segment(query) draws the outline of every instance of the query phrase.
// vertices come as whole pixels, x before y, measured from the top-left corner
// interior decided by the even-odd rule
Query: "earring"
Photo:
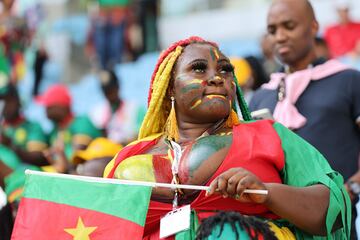
[[[239,120],[237,113],[232,109],[225,123],[225,127],[231,128],[235,125],[238,125],[240,123]]]
[[[172,95],[171,97],[171,110],[167,119],[165,126],[165,134],[168,140],[172,140],[177,141],[179,140],[179,133],[177,123],[175,108],[175,99]]]

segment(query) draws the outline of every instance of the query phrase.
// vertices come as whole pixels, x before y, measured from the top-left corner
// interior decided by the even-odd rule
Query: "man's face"
[[[60,123],[66,117],[68,113],[68,107],[61,106],[55,105],[51,106],[47,106],[46,109],[47,118],[56,123]]]
[[[310,16],[303,6],[297,5],[296,1],[280,1],[275,3],[274,3],[270,9],[267,20],[267,26],[268,36],[273,45],[273,50],[275,54],[284,64],[293,65],[305,58],[309,55],[314,46],[314,39],[317,29],[317,23]]]

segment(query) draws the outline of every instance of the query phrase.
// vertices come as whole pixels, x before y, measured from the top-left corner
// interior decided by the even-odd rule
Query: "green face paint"
[[[181,87],[181,93],[184,94],[192,90],[196,90],[200,88],[203,85],[204,81],[199,79],[194,79],[192,80],[187,83],[186,84],[182,89]]]
[[[202,105],[204,106],[202,107],[210,106],[215,103],[212,101],[205,101]],[[225,107],[226,107],[226,102],[222,101],[221,100],[221,104]]]
[[[210,51],[210,55],[213,61],[217,60],[216,59],[215,54],[213,48],[211,48]]]
[[[192,84],[185,86],[181,89],[181,93],[184,94],[185,94],[190,91],[199,89],[201,86],[197,84]]]

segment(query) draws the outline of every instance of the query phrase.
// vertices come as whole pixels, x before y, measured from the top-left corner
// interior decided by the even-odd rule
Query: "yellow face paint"
[[[197,107],[197,106],[201,104],[202,100],[201,99],[197,100],[192,106],[191,109],[193,109]]]
[[[217,61],[219,58],[219,54],[217,50],[218,49],[213,49],[213,50]]]
[[[206,98],[211,99],[215,98],[219,98],[226,99],[226,97],[222,95],[212,94],[211,95],[207,95]]]
[[[202,84],[204,81],[200,79],[194,79],[192,80],[187,83],[188,84]]]

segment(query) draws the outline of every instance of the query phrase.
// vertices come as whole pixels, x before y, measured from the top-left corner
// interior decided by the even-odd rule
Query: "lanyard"
[[[173,178],[171,182],[173,184],[180,184],[178,173],[179,171],[179,167],[182,156],[183,150],[179,144],[172,140],[167,140],[169,139],[165,138],[165,142],[168,146],[170,151],[172,150],[173,152],[174,157],[172,158],[171,152],[168,156],[172,159],[172,165],[171,167]],[[224,120],[222,119],[210,128],[208,129],[202,134],[197,138],[196,137],[195,141],[203,137],[208,136],[215,132],[220,128],[223,126]],[[178,201],[179,195],[184,193],[180,190],[181,189],[176,188],[175,191],[173,203],[173,209],[176,209],[178,206]]]
[[[169,143],[169,148],[173,150],[174,156],[172,163],[172,168],[171,166],[173,178],[171,183],[174,184],[180,184],[179,178],[178,176],[180,160],[182,156],[182,150],[180,145],[174,141],[170,140]],[[176,209],[178,206],[178,200],[179,194],[183,194],[181,190],[176,188],[175,191],[173,203],[173,209]]]

